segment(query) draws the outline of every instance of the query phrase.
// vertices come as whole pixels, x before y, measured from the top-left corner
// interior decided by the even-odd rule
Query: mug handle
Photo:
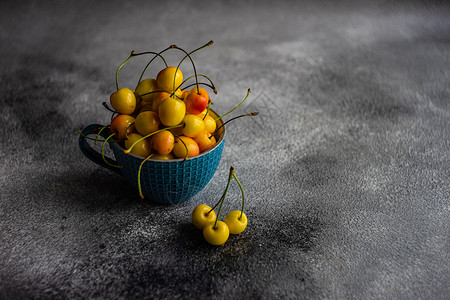
[[[82,153],[89,159],[95,163],[116,173],[122,176],[120,168],[116,168],[109,165],[104,161],[101,154],[93,149],[88,143],[85,137],[89,135],[93,134],[97,135],[99,130],[103,125],[96,124],[92,124],[85,127],[79,137],[79,146]],[[103,130],[99,135],[106,139],[109,135],[109,130]],[[113,165],[117,165],[117,162],[111,158],[105,157],[108,162]]]

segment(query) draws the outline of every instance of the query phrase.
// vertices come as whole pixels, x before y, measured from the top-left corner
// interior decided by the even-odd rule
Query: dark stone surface
[[[278,298],[373,299],[449,299],[450,73],[450,6],[444,2],[408,1],[401,2],[379,1],[312,2],[234,1],[229,2],[171,1],[71,1],[2,1],[0,12],[0,136],[0,299],[126,299],[160,298],[269,299]],[[159,51],[174,43],[190,50],[212,39],[216,44],[194,55],[199,71],[212,77],[220,93],[214,97],[215,109],[223,113],[241,101],[250,86],[252,94],[240,112],[258,110],[259,117],[240,120],[231,125],[220,167],[208,187],[188,202],[174,206],[163,206],[140,200],[136,192],[120,177],[86,160],[78,149],[76,130],[94,122],[107,123],[110,115],[101,105],[115,88],[114,71],[131,51]],[[213,204],[224,188],[229,166],[234,165],[247,194],[248,230],[219,247],[210,247],[190,222],[190,213],[199,203]],[[125,67],[119,77],[123,86],[133,86],[146,60],[137,59]],[[239,208],[239,188],[233,184],[225,211]],[[175,64],[180,56],[173,51],[167,58]],[[155,76],[160,64],[148,73]]]

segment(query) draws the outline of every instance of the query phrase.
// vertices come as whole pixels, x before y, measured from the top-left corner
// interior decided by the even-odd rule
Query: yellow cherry
[[[227,214],[227,215],[224,220],[224,222],[228,225],[230,233],[233,234],[239,234],[244,231],[247,226],[248,220],[247,221],[247,216],[242,211],[242,217],[241,215],[241,211],[235,210]]]
[[[132,124],[135,123],[135,118],[129,115],[123,114],[117,116],[111,121],[110,128],[111,133],[116,133],[115,138],[116,139],[120,140],[124,140],[126,136],[127,135],[135,131],[135,126]]]
[[[181,97],[183,100],[187,97],[186,96],[191,92],[187,90],[182,90]]]
[[[150,142],[146,139],[144,139],[132,147],[131,153],[137,155],[137,156],[146,157],[150,155],[151,151]],[[143,137],[143,136],[137,133],[131,133],[125,141],[125,148],[128,149],[130,148],[132,144],[138,140]]]
[[[202,230],[207,223],[214,222],[216,218],[216,213],[209,206],[202,204],[200,205],[199,205],[193,210],[191,218],[193,223],[195,227],[201,230]]]
[[[196,143],[198,144],[200,152],[201,153],[212,148],[216,143],[216,140],[213,135],[212,137],[211,135],[212,134],[205,130],[203,131],[195,137],[193,138]]]
[[[183,91],[179,89],[177,89],[174,94],[175,94],[176,97],[182,100],[183,100],[182,94],[183,96]]]
[[[175,136],[182,136],[183,134],[183,127],[174,127],[176,128],[171,128],[170,130],[173,134]]]
[[[167,155],[172,152],[173,146],[174,148],[175,139],[174,135],[168,130],[163,130],[151,136],[151,142],[152,148],[156,151],[161,155]]]
[[[136,130],[143,136],[145,136],[159,129],[159,125],[161,122],[158,116],[158,114],[152,111],[144,111],[139,114],[136,118],[135,123]]]
[[[203,122],[204,120],[205,129],[211,134],[215,132],[217,126],[216,122],[213,117],[208,114],[204,119]]]
[[[152,104],[152,110],[158,113],[159,107],[159,106],[166,98],[170,97],[170,93],[164,92],[157,92],[159,93],[155,93]]]
[[[180,69],[176,70],[178,69],[175,67],[167,67],[159,72],[156,78],[156,81],[159,88],[165,91],[172,92],[173,92],[175,87],[176,89],[183,81],[183,75]]]
[[[205,124],[202,119],[199,116],[195,115],[189,114],[185,116],[183,120],[184,124],[183,133],[185,136],[194,137],[201,133],[201,132],[205,130]]]
[[[188,153],[188,158],[189,157],[192,157],[197,155],[200,153],[199,148],[197,144],[192,138],[184,136],[179,136],[181,137],[176,138],[173,150],[174,155],[179,158],[185,158]],[[186,154],[186,150],[189,152],[187,153]]]
[[[166,98],[170,97],[171,94],[166,92],[159,92],[157,93],[156,93],[153,99],[152,105],[152,109],[153,111],[158,112],[159,108],[159,106]],[[176,96],[180,94],[180,89],[178,89],[175,93]]]
[[[136,107],[136,98],[132,90],[131,90],[127,88],[120,88],[120,89],[111,94],[110,99],[111,106],[118,112],[121,114],[130,114],[134,112]]]
[[[158,153],[156,153],[150,158],[154,159],[163,160],[169,160],[177,158],[171,153],[170,153],[166,155],[162,155]]]
[[[169,97],[168,96],[159,106],[158,111],[160,120],[163,125],[168,126],[176,126],[182,122],[186,112],[186,107],[183,101]]]
[[[205,89],[199,87],[200,93],[198,93],[197,88],[198,87],[194,87],[188,95],[184,98],[184,102],[186,103],[186,108],[189,113],[194,114],[199,114],[205,110],[208,104],[209,98],[209,96]]]
[[[135,90],[136,95],[146,102],[151,102],[155,94],[156,93],[146,94],[157,90],[158,90],[158,87],[155,79],[151,78],[147,78],[149,79],[142,80],[137,86]]]
[[[209,115],[208,109],[203,110],[200,114],[197,115],[203,119],[205,116],[205,115]]]
[[[230,233],[227,224],[222,221],[217,221],[216,227],[214,227],[215,222],[210,222],[205,225],[203,229],[203,235],[206,241],[210,244],[218,246],[224,244],[227,240],[228,238]]]
[[[191,92],[196,92],[196,94],[199,90],[200,93],[199,94],[203,96],[207,99],[209,100],[210,98],[208,93],[204,88],[199,86],[197,90],[197,87],[196,86],[191,89]]]
[[[144,102],[140,102],[144,104],[140,107],[139,113],[141,113],[145,111],[152,111],[152,104],[150,103]]]

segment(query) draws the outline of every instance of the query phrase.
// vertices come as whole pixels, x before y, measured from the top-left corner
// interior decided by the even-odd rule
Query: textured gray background
[[[336,1],[254,1],[246,2],[155,1],[55,2],[51,1],[11,3],[2,1],[0,12],[0,184],[0,299],[59,299],[225,298],[442,299],[449,297],[449,268],[450,6],[444,2]],[[76,130],[92,123],[108,123],[109,114],[101,105],[113,90],[115,69],[131,51],[161,50],[173,43],[191,50],[212,39],[216,44],[194,55],[199,71],[212,77],[220,93],[213,99],[218,112],[225,112],[241,100],[249,87],[254,91],[240,112],[259,110],[260,116],[254,119],[241,119],[230,126],[220,168],[206,188],[189,202],[174,206],[163,206],[141,201],[125,180],[85,159],[78,148]],[[200,203],[213,204],[224,188],[229,166],[234,165],[247,193],[249,228],[220,247],[210,247],[190,222],[190,212]],[[135,60],[121,72],[121,83],[132,88],[146,60]],[[225,211],[239,208],[239,189],[233,184]],[[174,65],[178,58],[174,51],[168,58]],[[148,74],[153,76],[161,66],[157,64]]]

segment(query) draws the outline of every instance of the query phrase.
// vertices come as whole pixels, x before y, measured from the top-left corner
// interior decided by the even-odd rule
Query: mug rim
[[[224,123],[222,119],[219,120],[222,132],[222,133],[219,139],[213,147],[195,156],[187,158],[188,159],[183,158],[179,158],[167,160],[155,159],[149,158],[147,161],[166,163],[175,162],[186,161],[195,159],[207,154],[213,151],[222,143],[223,143],[226,135],[226,126],[222,126]],[[113,142],[114,145],[126,155],[130,155],[138,159],[142,160],[146,159],[144,157],[135,155],[136,154],[130,153],[125,154],[123,151],[127,150],[119,144],[119,142]],[[217,116],[219,115],[214,111],[215,110],[210,109],[210,112],[212,112]]]

